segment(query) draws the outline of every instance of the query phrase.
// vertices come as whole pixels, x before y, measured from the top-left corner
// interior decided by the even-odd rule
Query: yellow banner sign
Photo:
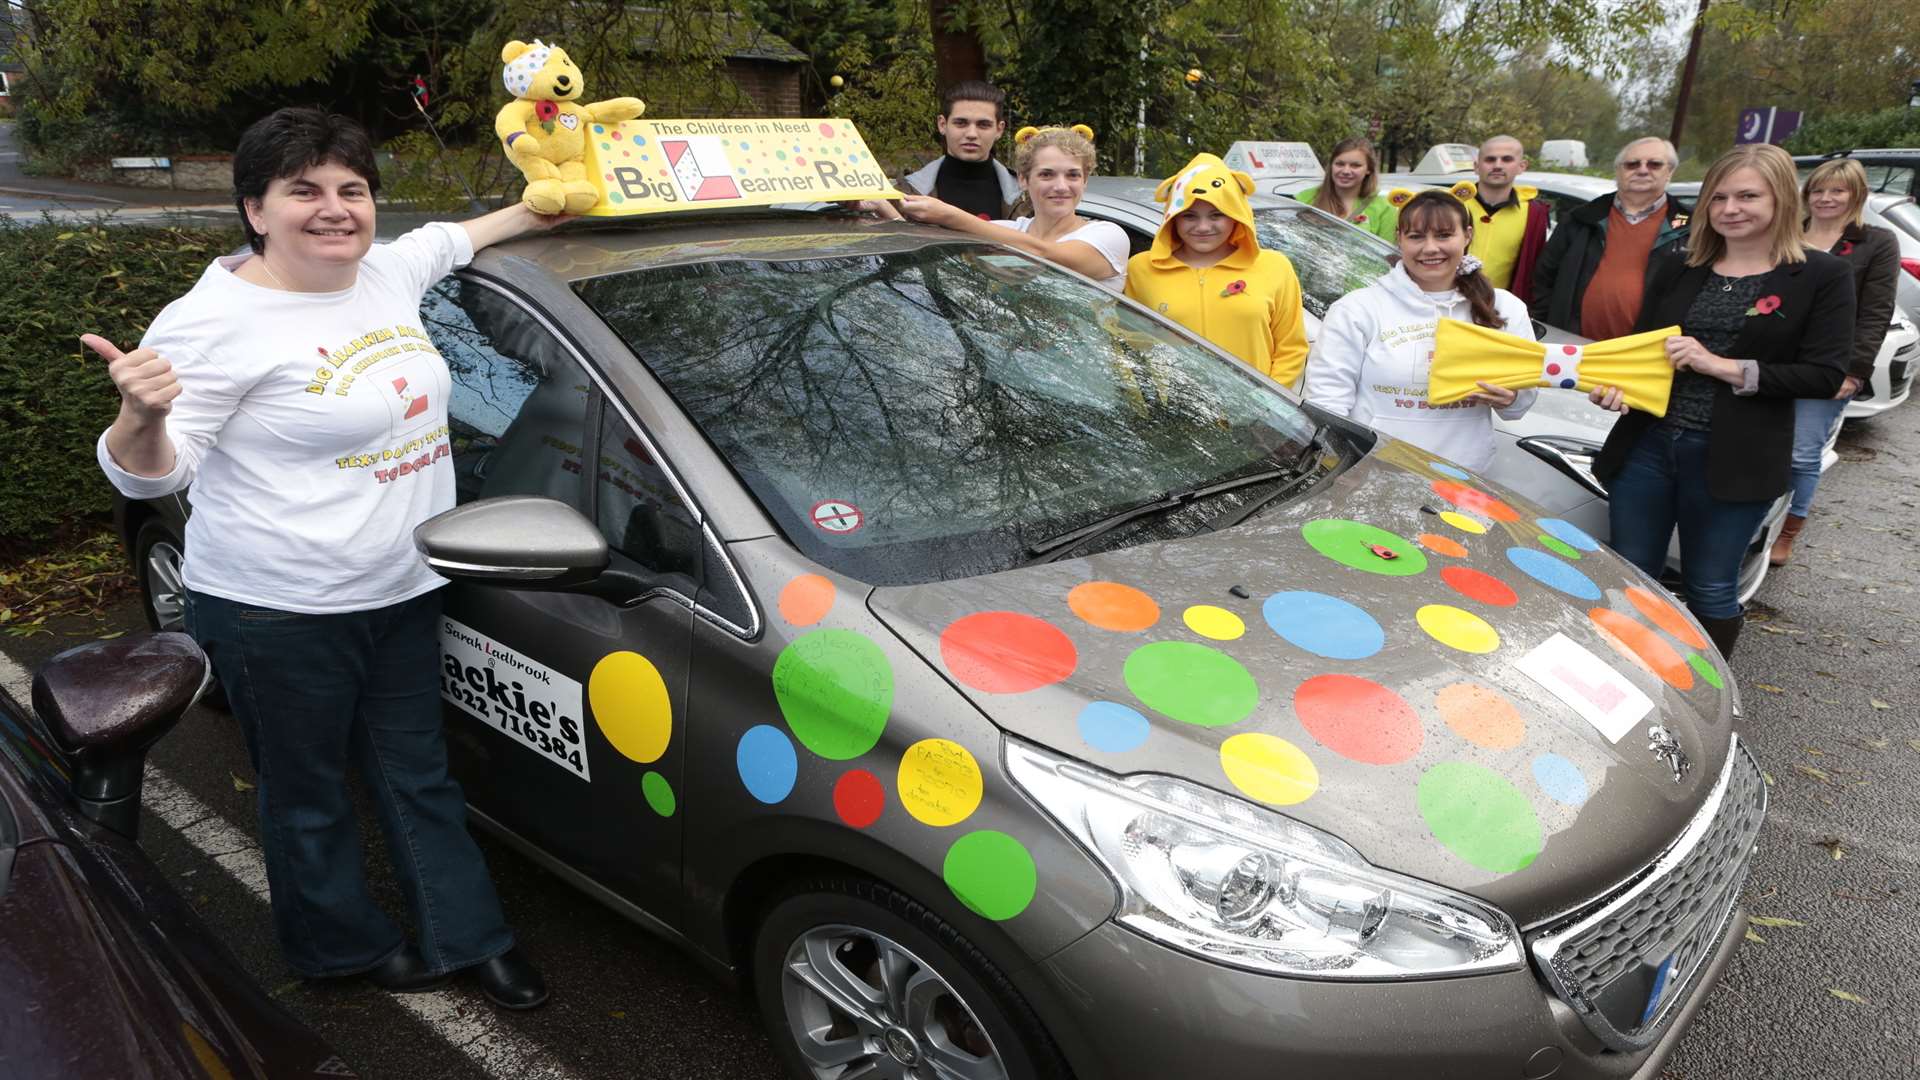
[[[709,207],[900,197],[852,124],[836,119],[641,120],[591,125],[586,164],[588,176],[600,190],[600,200],[587,215],[620,216]]]

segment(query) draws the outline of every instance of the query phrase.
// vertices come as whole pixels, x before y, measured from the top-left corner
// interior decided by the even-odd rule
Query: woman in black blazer
[[[1684,333],[1665,342],[1676,375],[1666,417],[1631,410],[1616,423],[1594,465],[1594,474],[1609,486],[1611,543],[1618,552],[1652,576],[1659,576],[1673,531],[1678,527],[1686,601],[1723,655],[1731,655],[1742,622],[1737,580],[1742,557],[1773,501],[1789,487],[1796,398],[1831,398],[1845,377],[1853,340],[1855,305],[1851,272],[1840,258],[1805,248],[1794,165],[1786,153],[1771,144],[1736,147],[1712,164],[1703,182],[1686,253],[1666,258],[1652,275],[1637,329],[1679,325]],[[1614,405],[1619,391],[1604,387],[1594,392],[1595,403]]]
[[[1788,516],[1770,554],[1771,565],[1782,566],[1790,560],[1793,544],[1805,523],[1820,476],[1823,451],[1849,400],[1872,376],[1876,358],[1888,332],[1900,270],[1898,241],[1889,229],[1864,225],[1862,213],[1868,194],[1865,171],[1858,161],[1843,158],[1826,161],[1814,169],[1802,186],[1802,210],[1809,247],[1831,253],[1847,261],[1853,274],[1857,302],[1851,364],[1840,390],[1828,400],[1802,399],[1796,403],[1796,426],[1792,457],[1792,498]]]

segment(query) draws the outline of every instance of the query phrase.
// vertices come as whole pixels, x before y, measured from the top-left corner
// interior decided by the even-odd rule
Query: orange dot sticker
[[[1640,613],[1656,626],[1678,640],[1696,649],[1704,649],[1709,642],[1672,603],[1661,598],[1644,588],[1636,586],[1625,590],[1627,598]]]
[[[1443,687],[1436,695],[1435,706],[1443,720],[1453,732],[1474,745],[1490,750],[1504,750],[1519,746],[1525,737],[1526,727],[1524,719],[1516,707],[1504,696],[1492,689],[1476,683],[1462,682]]]
[[[1423,533],[1418,538],[1419,544],[1438,554],[1455,558],[1465,557],[1468,553],[1465,547],[1452,539],[1432,533]]]
[[[836,590],[832,580],[818,574],[804,574],[795,578],[784,587],[778,599],[778,607],[783,618],[793,626],[806,627],[818,623],[826,614],[835,599]]]
[[[1480,514],[1502,522],[1510,522],[1520,520],[1519,512],[1503,501],[1453,480],[1435,480],[1431,486],[1433,491],[1442,498],[1467,511]]]
[[[1068,603],[1071,610],[1084,621],[1098,628],[1119,632],[1133,632],[1143,630],[1157,622],[1160,612],[1158,605],[1145,593],[1134,587],[1107,581],[1090,581],[1077,586],[1068,593]]]
[[[1694,680],[1693,670],[1668,643],[1648,627],[1627,615],[1607,608],[1593,608],[1588,614],[1611,646],[1676,689],[1684,691],[1692,687]]]

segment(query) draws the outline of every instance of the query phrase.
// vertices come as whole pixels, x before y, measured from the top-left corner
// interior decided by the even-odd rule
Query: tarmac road
[[[1771,779],[1772,806],[1745,900],[1753,915],[1792,923],[1757,926],[1664,1074],[1672,1080],[1860,1080],[1920,1076],[1920,966],[1913,961],[1920,930],[1920,564],[1920,407],[1910,404],[1875,422],[1848,425],[1796,561],[1763,585],[1735,659],[1747,717],[1743,731]],[[482,839],[510,917],[554,988],[552,1004],[530,1014],[498,1015],[471,994],[430,995],[424,1006],[353,986],[319,987],[294,979],[277,958],[266,904],[225,869],[252,830],[251,793],[237,789],[251,774],[232,720],[200,708],[157,748],[152,762],[212,817],[167,821],[150,812],[142,834],[149,851],[258,978],[368,1077],[625,1077],[754,1079],[779,1075],[752,1008],[682,955],[493,841]],[[28,667],[75,640],[57,634],[0,640],[0,647]],[[129,603],[100,631],[143,627],[138,606]],[[391,910],[404,911],[380,856],[373,868]]]

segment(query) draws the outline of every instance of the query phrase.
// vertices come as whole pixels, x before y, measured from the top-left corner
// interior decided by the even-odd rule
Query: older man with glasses
[[[1666,193],[1677,162],[1675,147],[1663,138],[1647,137],[1630,142],[1615,155],[1617,190],[1563,214],[1534,270],[1534,287],[1529,306],[1534,319],[1596,340],[1626,335],[1634,329],[1655,256],[1685,247],[1689,209]]]

